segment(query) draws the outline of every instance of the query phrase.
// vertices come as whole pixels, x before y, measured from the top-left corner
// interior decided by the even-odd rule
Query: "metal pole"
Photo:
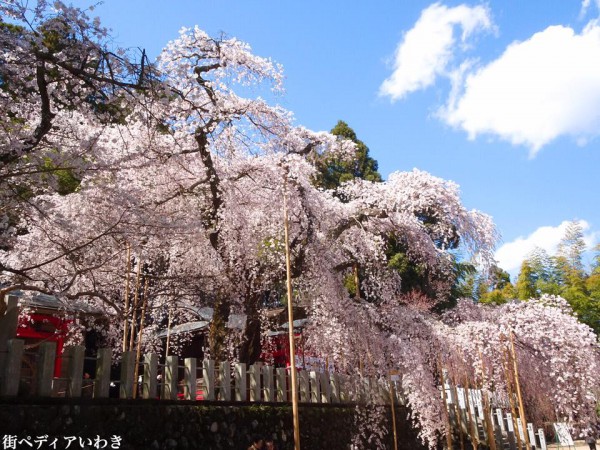
[[[296,370],[295,357],[294,326],[293,328],[293,306],[292,302],[293,298],[292,291],[291,268],[291,260],[289,242],[289,221],[287,203],[287,170],[284,180],[284,194],[283,198],[284,216],[285,251],[286,261],[287,294],[288,300],[288,316],[289,328],[288,332],[289,340],[290,365],[291,375],[292,404],[294,433],[294,446],[295,450],[300,450],[300,435],[298,405],[297,376]]]

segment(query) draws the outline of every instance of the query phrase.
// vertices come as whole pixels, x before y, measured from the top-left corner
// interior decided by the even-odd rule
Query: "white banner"
[[[475,406],[473,394],[473,391],[467,389],[466,392],[466,397],[469,401],[469,410],[472,417],[475,417]]]
[[[496,409],[497,420],[499,425],[502,432],[505,432],[506,430],[504,423],[502,410],[499,408]]]
[[[519,417],[516,418],[517,426],[518,430],[520,439],[524,442],[525,440],[525,434],[523,428],[522,423]]]
[[[514,433],[514,426],[513,422],[512,415],[511,413],[507,413],[506,415],[508,431]]]
[[[462,388],[457,387],[456,390],[457,390],[457,394],[459,407],[460,409],[465,410],[466,409],[465,390]]]
[[[538,436],[540,443],[541,449],[543,450],[547,450],[546,442],[545,439],[544,430],[542,429],[538,429]]]
[[[537,442],[535,437],[535,433],[532,422],[527,424],[527,429],[531,445],[538,447],[537,446]]]
[[[574,446],[574,443],[567,426],[566,423],[554,423],[553,425],[556,432],[557,437],[561,445]]]
[[[471,391],[471,392],[473,396],[475,406],[477,407],[477,411],[478,417],[482,420],[484,420],[484,411],[482,401],[482,391],[478,389]]]

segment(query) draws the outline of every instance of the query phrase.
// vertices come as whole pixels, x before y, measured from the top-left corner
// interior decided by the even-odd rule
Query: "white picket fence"
[[[56,346],[55,342],[44,342],[38,346],[34,377],[26,381],[21,373],[24,350],[24,340],[13,339],[8,341],[3,367],[0,367],[0,396],[17,396],[24,380],[31,386],[29,390],[39,397],[63,396],[70,397],[90,396],[94,398],[109,398],[111,384],[118,387],[118,397],[125,399],[137,398],[148,399],[227,401],[250,402],[291,402],[291,390],[290,369],[276,368],[260,362],[248,366],[243,363],[218,362],[193,358],[182,359],[172,355],[164,358],[164,364],[159,364],[158,354],[145,354],[138,366],[138,381],[135,380],[135,352],[125,352],[120,356],[119,380],[111,380],[111,348],[99,349],[95,358],[95,370],[93,376],[84,378],[85,348],[81,346],[66,347],[62,355],[61,377],[54,377]],[[375,379],[351,377],[335,373],[299,370],[297,379],[299,401],[306,403],[331,403],[364,402],[387,403],[390,399],[386,382]]]

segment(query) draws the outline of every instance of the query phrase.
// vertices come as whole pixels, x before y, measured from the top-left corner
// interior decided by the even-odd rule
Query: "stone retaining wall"
[[[68,449],[93,448],[93,438],[100,437],[100,449],[106,439],[107,448],[111,448],[111,438],[116,435],[122,439],[119,448],[125,450],[140,449],[229,449],[244,450],[248,448],[252,436],[256,434],[274,437],[278,449],[293,449],[292,411],[290,405],[274,404],[229,404],[205,402],[126,401],[108,399],[104,401],[55,399],[27,400],[2,400],[0,404],[0,441],[7,436],[17,436],[18,440],[29,439],[32,444],[37,437],[48,436],[47,442],[30,446],[26,443],[18,444],[17,449],[37,448],[62,450],[67,448],[67,437],[77,437]],[[349,450],[356,427],[356,414],[359,412],[363,425],[378,417],[383,417],[384,425],[389,432],[381,438],[389,448],[393,449],[390,407],[381,409],[379,415],[371,409],[358,408],[346,405],[308,405],[300,405],[301,447],[307,450]],[[405,408],[397,407],[396,414],[398,433],[398,448],[405,450],[420,450],[424,448],[417,442],[416,433],[406,422],[407,412]],[[361,448],[370,449],[373,444],[361,443]],[[50,444],[55,438],[59,439],[53,448]],[[91,439],[89,447],[86,439]]]

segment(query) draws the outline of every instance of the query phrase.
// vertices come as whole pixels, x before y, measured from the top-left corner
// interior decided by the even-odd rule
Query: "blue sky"
[[[492,215],[502,236],[497,256],[501,266],[515,274],[523,257],[537,244],[553,253],[567,220],[582,220],[589,245],[600,242],[600,216],[597,187],[600,175],[600,32],[599,0],[498,1],[433,3],[421,1],[344,2],[237,0],[175,0],[168,2],[153,0],[106,0],[91,13],[112,29],[117,46],[144,47],[153,58],[168,41],[176,37],[181,27],[197,25],[211,34],[227,33],[249,43],[256,54],[270,57],[284,66],[286,94],[276,100],[295,114],[298,123],[315,130],[330,130],[339,119],[346,121],[369,147],[383,175],[415,167],[460,184],[464,204]],[[75,6],[85,7],[93,3],[77,0]]]

